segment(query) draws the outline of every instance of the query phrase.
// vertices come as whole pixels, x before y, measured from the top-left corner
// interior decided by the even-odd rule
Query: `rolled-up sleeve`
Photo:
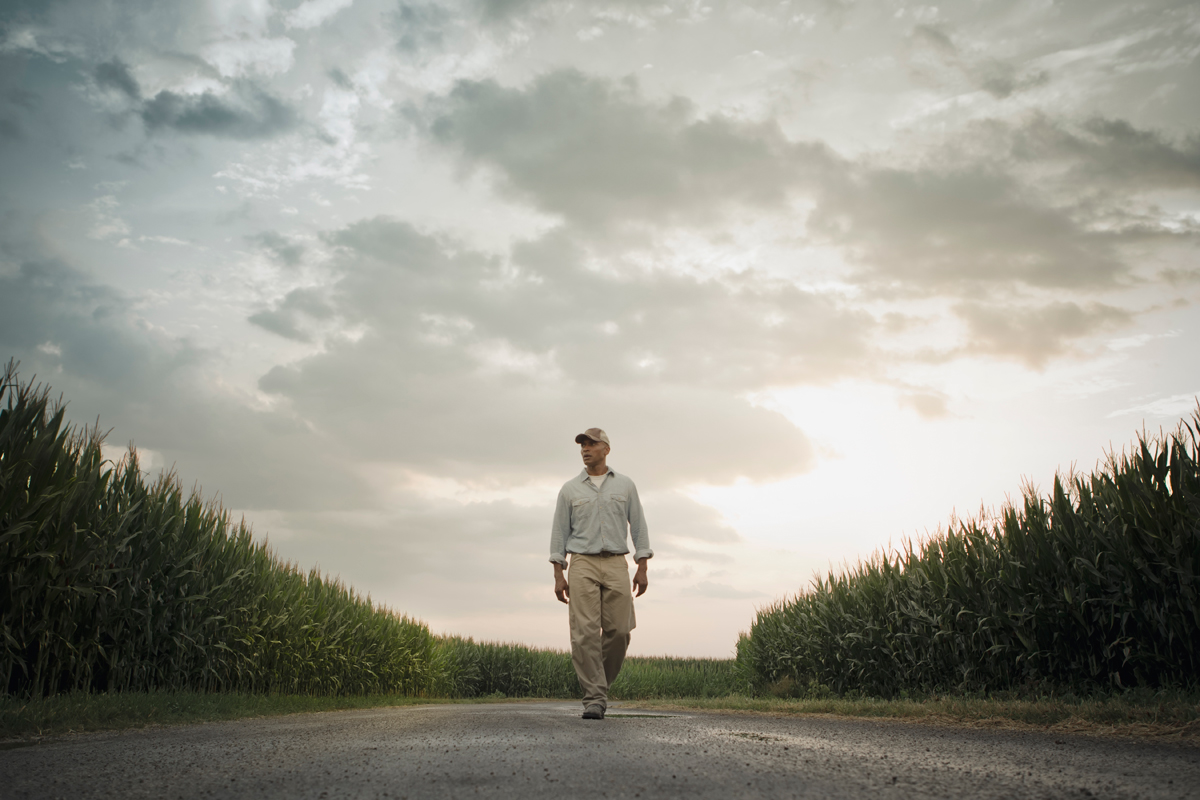
[[[552,523],[549,561],[566,566],[566,543],[571,531],[571,522],[570,518],[571,504],[564,490],[560,490]]]
[[[642,506],[635,486],[631,486],[629,494],[629,501],[627,505],[627,514],[630,533],[635,549],[634,557],[635,561],[645,558],[652,558],[654,554],[650,546],[647,526]]]

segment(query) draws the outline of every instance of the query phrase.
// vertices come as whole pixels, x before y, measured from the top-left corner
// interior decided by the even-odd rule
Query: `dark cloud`
[[[37,103],[38,97],[35,93],[17,86],[6,87],[3,95],[6,103],[12,106],[28,111],[34,109]]]
[[[132,440],[162,456],[161,468],[177,467],[184,486],[207,488],[209,497],[219,494],[234,508],[335,509],[371,503],[352,462],[340,458],[337,446],[316,435],[305,421],[286,414],[249,408],[240,398],[219,391],[219,355],[185,338],[166,335],[138,315],[139,299],[100,283],[76,267],[51,254],[25,231],[20,219],[6,219],[0,226],[0,252],[15,265],[11,271],[0,271],[0,355],[20,361],[22,378],[46,380],[69,403],[68,416],[79,424],[95,424],[113,431],[108,443],[118,447]],[[312,468],[313,458],[325,458],[320,470]]]
[[[485,24],[521,23],[556,10],[568,13],[574,6],[565,0],[468,0],[468,4]],[[670,5],[665,3],[651,5],[642,0],[594,0],[585,6],[588,11],[595,12],[622,9],[637,11],[672,11]]]
[[[439,48],[444,44],[447,34],[457,21],[449,9],[436,3],[400,3],[394,12],[388,18],[396,36],[396,47],[403,52],[411,54],[430,48]]]
[[[899,396],[900,405],[913,409],[924,419],[940,419],[949,416],[946,396],[939,392],[907,392]]]
[[[965,80],[969,85],[987,92],[996,98],[1003,99],[1015,93],[1042,85],[1049,80],[1048,74],[1041,70],[1023,70],[1017,65],[998,59],[968,55],[956,43],[950,32],[940,25],[918,24],[913,29],[908,40],[907,56],[909,66],[915,78],[924,83],[940,87],[950,82]]]
[[[643,499],[644,504],[652,508],[656,550],[675,550],[677,540],[703,542],[711,544],[728,544],[741,541],[743,537],[722,518],[721,514],[711,507],[702,505],[677,492],[656,493]]]
[[[283,101],[252,85],[240,84],[237,90],[222,96],[207,92],[197,96],[187,96],[163,90],[142,105],[140,115],[148,131],[155,132],[170,130],[185,134],[205,135],[238,139],[266,138],[287,132],[296,126],[298,117],[294,109]]]
[[[1109,237],[1086,230],[1066,210],[1046,205],[1011,174],[978,165],[955,169],[865,169],[831,184],[809,223],[812,231],[840,245],[867,270],[865,279],[887,281],[914,293],[974,291],[974,287],[1018,283],[1043,287],[1081,287],[1110,286],[1129,270],[1113,250]]]
[[[555,233],[521,249],[516,274],[499,262],[389,219],[374,219],[328,234],[327,242],[339,248],[337,269],[343,276],[327,299],[341,320],[366,332],[359,340],[326,340],[324,353],[271,371],[259,383],[264,391],[285,397],[304,417],[320,420],[370,458],[385,459],[425,471],[460,476],[502,467],[513,476],[543,476],[568,451],[573,430],[588,419],[612,432],[615,452],[663,487],[691,479],[723,484],[740,476],[781,477],[806,469],[813,455],[805,437],[781,416],[749,405],[735,393],[803,379],[820,380],[854,369],[863,355],[871,318],[844,311],[826,298],[748,274],[728,283],[665,275],[620,276],[595,272],[575,261],[571,241]],[[256,320],[296,334],[291,298]],[[685,445],[703,430],[703,447]]]
[[[5,113],[0,113],[0,139],[6,139],[15,140],[21,138],[22,133],[22,129],[18,121],[15,116]]]
[[[351,80],[342,69],[336,67],[327,71],[327,75],[334,84],[343,89],[349,90],[353,90],[353,84]]]
[[[750,124],[718,116],[698,118],[692,105],[681,97],[662,104],[643,101],[633,81],[614,82],[563,69],[540,77],[524,89],[508,89],[493,81],[461,82],[450,94],[423,110],[430,137],[458,153],[467,165],[486,165],[499,171],[502,187],[512,194],[585,227],[599,229],[618,224],[710,221],[731,205],[778,208],[798,183],[828,169],[833,157],[823,146],[791,143],[774,124]]]
[[[621,384],[674,383],[744,390],[841,374],[866,354],[864,340],[874,324],[869,316],[845,311],[833,299],[752,273],[710,281],[664,272],[618,275],[589,267],[587,252],[561,230],[518,246],[512,256],[523,271],[512,277],[495,261],[419,233],[402,222],[379,218],[355,224],[331,235],[329,241],[346,249],[348,275],[337,288],[341,301],[352,306],[351,316],[368,315],[386,320],[393,330],[407,324],[409,336],[430,337],[428,322],[420,322],[419,314],[470,322],[468,341],[500,338],[529,353],[555,353],[563,374],[584,381],[593,369],[602,369],[607,381]]]
[[[40,351],[53,356],[54,362],[82,380],[123,388],[135,395],[172,372],[197,364],[203,354],[185,341],[159,340],[139,330],[131,318],[132,300],[110,288],[88,281],[82,273],[57,258],[43,256],[23,259],[13,275],[0,275],[0,352],[19,354]]]
[[[1073,167],[1069,179],[1075,188],[1091,186],[1126,190],[1189,189],[1200,187],[1200,132],[1174,139],[1159,131],[1138,128],[1126,120],[1093,117],[1074,127],[1044,115],[1038,115],[1011,132],[1010,147],[1015,158],[1026,161],[1066,162]]]
[[[918,45],[926,47],[944,57],[958,57],[958,49],[948,34],[938,26],[924,24],[914,26],[911,36],[912,41]]]
[[[1036,369],[1042,369],[1050,358],[1069,352],[1073,341],[1103,331],[1124,327],[1134,316],[1126,310],[1098,303],[1084,305],[1065,301],[1032,307],[990,305],[963,303],[956,307],[956,313],[968,323],[970,337],[967,352],[1014,358]]]
[[[971,74],[981,88],[993,96],[1001,99],[1006,98],[1015,93],[1045,85],[1050,79],[1049,74],[1043,71],[1022,74],[1013,66],[1001,61],[990,60],[978,64],[971,70]]]
[[[504,333],[535,348],[558,348],[568,372],[584,380],[589,369],[600,368],[610,380],[639,385],[651,381],[720,387],[740,391],[809,380],[819,381],[854,370],[868,351],[864,342],[875,324],[869,316],[842,308],[833,298],[752,273],[707,281],[666,272],[617,276],[586,267],[587,252],[580,252],[564,234],[556,233],[518,247],[513,257],[537,276],[538,282],[523,288],[512,305],[537,311],[533,318],[514,316]],[[594,333],[610,326],[610,332],[598,343]]]
[[[330,319],[335,314],[320,292],[312,289],[297,289],[288,293],[283,300],[270,309],[255,314],[249,317],[250,322],[286,338],[304,342],[311,341],[311,334],[305,330],[308,321],[322,321]]]
[[[486,22],[498,22],[507,20],[554,5],[561,5],[561,0],[471,0],[471,4],[477,9],[482,19]]]
[[[39,96],[23,86],[26,68],[26,59],[0,53],[0,140],[6,139],[15,141],[22,138],[24,129],[21,123],[21,118],[36,108]]]
[[[302,262],[305,252],[305,247],[301,244],[274,231],[266,231],[246,237],[248,241],[265,251],[275,260],[284,265],[290,267],[298,266]]]
[[[124,94],[129,98],[136,101],[141,99],[141,90],[137,81],[126,64],[117,58],[97,65],[94,72],[94,76],[98,85],[102,87],[114,89]]]
[[[43,21],[52,15],[57,9],[69,4],[70,0],[6,0],[0,8],[0,25],[12,25],[17,22],[26,24]]]
[[[859,281],[910,295],[933,293],[976,295],[980,292],[1025,285],[1070,289],[1114,288],[1129,280],[1135,266],[1123,245],[1164,239],[1196,239],[1196,230],[1185,225],[1164,226],[1155,192],[1200,188],[1200,135],[1169,136],[1164,132],[1139,128],[1124,120],[1096,118],[1075,122],[1040,113],[1015,123],[994,119],[970,123],[953,143],[906,170],[854,164],[824,183],[824,191],[808,223],[811,232],[843,247],[852,260],[863,267]]]
[[[1196,240],[1197,229],[1185,223],[1164,224],[1155,191],[1195,189],[1200,183],[1200,136],[1171,137],[1160,131],[1140,129],[1126,121],[1095,118],[1076,123],[1038,113],[1016,123],[992,119],[969,124],[956,142],[906,170],[857,165],[828,183],[809,224],[811,232],[843,247],[863,269],[858,280],[904,294],[940,293],[969,295],[1018,286],[1112,289],[1128,281],[1138,265],[1124,246],[1164,240]]]

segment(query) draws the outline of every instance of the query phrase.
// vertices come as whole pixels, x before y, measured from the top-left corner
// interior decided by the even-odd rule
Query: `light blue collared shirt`
[[[635,548],[634,561],[652,556],[644,514],[633,480],[610,469],[600,489],[592,483],[586,470],[564,484],[558,495],[551,533],[550,561],[566,565],[566,553],[595,554],[602,552],[629,553],[627,535],[631,536]]]

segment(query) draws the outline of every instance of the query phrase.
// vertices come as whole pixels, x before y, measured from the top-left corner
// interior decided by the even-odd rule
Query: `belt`
[[[627,553],[617,553],[605,551],[601,551],[600,553],[591,554],[569,553],[571,555],[584,555],[605,558],[623,556],[627,555]]]

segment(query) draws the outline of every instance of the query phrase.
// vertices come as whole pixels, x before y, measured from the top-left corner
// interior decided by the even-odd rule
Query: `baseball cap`
[[[575,437],[575,443],[581,443],[585,439],[590,439],[596,441],[602,442],[611,446],[608,436],[603,429],[593,427],[586,430]]]

